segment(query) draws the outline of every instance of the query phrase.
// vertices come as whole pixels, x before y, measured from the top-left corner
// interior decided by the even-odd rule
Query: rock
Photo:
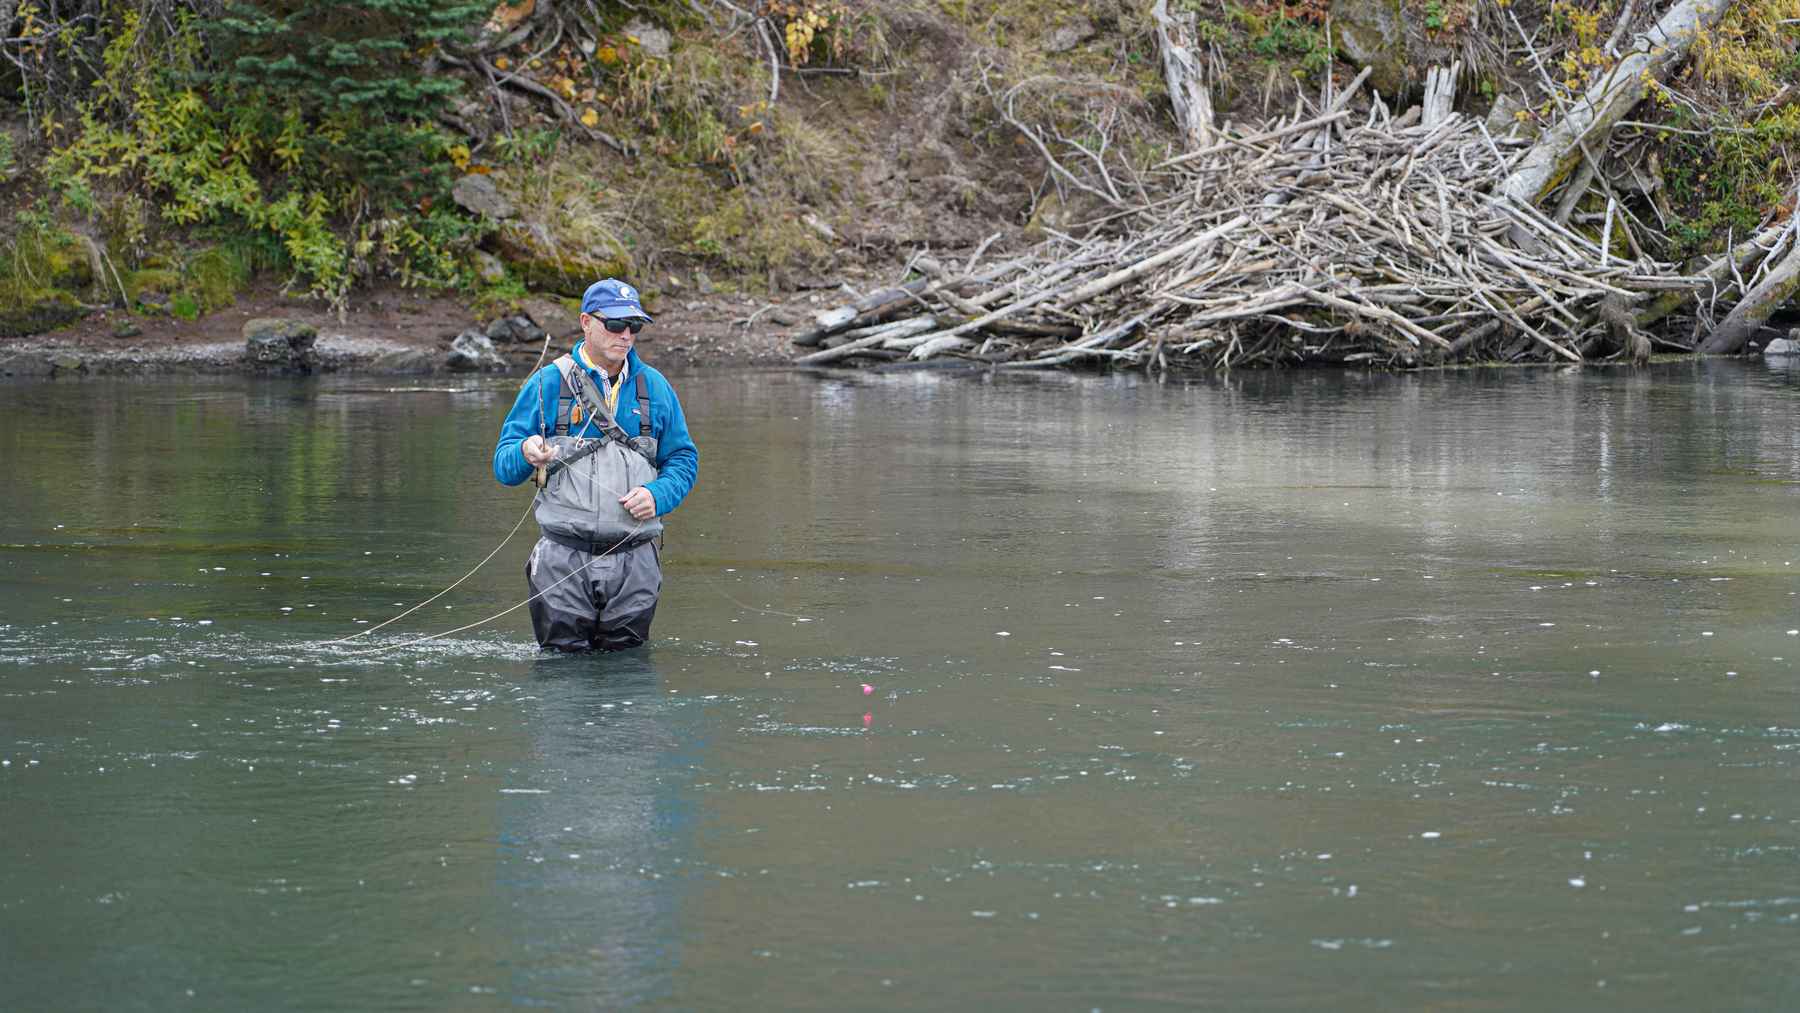
[[[487,284],[498,284],[506,279],[507,274],[505,265],[499,258],[485,251],[475,250],[471,258],[478,279]]]
[[[503,36],[513,30],[530,17],[535,9],[535,0],[500,0],[493,9],[489,19],[483,26],[483,31],[494,36]]]
[[[496,343],[522,343],[535,344],[543,341],[546,335],[545,330],[536,326],[530,318],[522,315],[515,315],[510,317],[498,318],[490,323],[486,329],[486,337]]]
[[[436,369],[435,355],[424,349],[401,349],[384,353],[371,361],[368,368],[373,372],[393,374],[428,374]]]
[[[1800,330],[1796,330],[1787,338],[1781,338],[1773,340],[1763,348],[1763,355],[1767,358],[1800,358]]]
[[[1521,121],[1516,114],[1526,107],[1505,93],[1501,93],[1496,99],[1486,118],[1484,126],[1489,133],[1496,137],[1505,137],[1516,130],[1521,138],[1533,137],[1539,132],[1534,120]]]
[[[486,175],[472,173],[458,178],[452,186],[451,196],[455,203],[471,213],[497,221],[508,219],[515,213],[509,200],[499,192],[492,180]]]
[[[54,368],[47,359],[39,355],[27,354],[16,354],[12,355],[0,355],[0,376],[9,377],[37,377],[49,375]]]
[[[510,343],[515,340],[511,318],[499,317],[490,322],[485,329],[485,336],[491,341],[497,343]]]
[[[520,307],[533,323],[552,335],[560,337],[576,333],[579,329],[579,319],[576,315],[550,299],[536,297],[523,300]]]
[[[242,330],[246,345],[246,357],[251,364],[263,369],[311,371],[319,364],[315,346],[317,329],[309,324],[285,318],[255,318],[245,322]]]
[[[607,239],[572,242],[560,237],[545,223],[533,221],[512,221],[505,224],[495,237],[499,254],[514,274],[529,287],[562,295],[579,296],[596,280],[611,276],[628,276],[632,273],[629,253],[615,240]]]
[[[86,366],[83,360],[78,356],[72,353],[61,353],[50,356],[48,360],[53,374],[57,372],[86,372]]]
[[[804,212],[800,217],[802,223],[829,242],[836,242],[838,237],[829,224],[811,212]]]
[[[800,322],[801,318],[797,313],[785,307],[777,306],[768,312],[767,317],[770,321],[779,326],[784,327],[794,326]]]
[[[1070,50],[1094,37],[1096,30],[1093,24],[1085,17],[1078,16],[1068,23],[1056,29],[1045,44],[1046,51],[1052,53],[1062,53]]]
[[[128,339],[142,335],[142,330],[134,321],[126,320],[116,325],[112,332],[112,336],[117,339]]]
[[[1332,0],[1330,14],[1337,43],[1343,54],[1356,64],[1373,68],[1369,84],[1387,98],[1397,111],[1401,107],[1392,100],[1403,97],[1421,87],[1425,70],[1434,64],[1449,66],[1453,52],[1449,47],[1426,38],[1421,27],[1409,35],[1403,0]]]
[[[672,39],[670,32],[654,25],[641,17],[626,24],[624,28],[625,34],[636,41],[643,55],[657,59],[667,59],[670,55]]]
[[[80,320],[87,314],[87,310],[70,294],[55,290],[43,290],[31,297],[23,300],[15,307],[0,310],[0,337],[18,337],[44,333]]]
[[[464,372],[475,371],[504,371],[507,367],[507,363],[487,337],[479,332],[470,330],[460,334],[452,341],[449,353],[445,360],[446,367],[454,371]]]
[[[702,295],[712,295],[716,289],[715,283],[704,270],[696,270],[694,277],[695,286]]]

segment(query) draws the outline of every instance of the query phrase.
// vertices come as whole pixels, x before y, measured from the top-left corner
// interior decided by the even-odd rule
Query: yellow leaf
[[[496,58],[494,62],[495,68],[502,71],[507,70],[511,65],[511,61],[506,57],[502,56]]]
[[[747,129],[750,134],[760,134],[764,128],[764,124],[760,121],[757,121],[750,124]]]
[[[585,126],[589,128],[593,128],[599,123],[599,117],[596,111],[591,108],[586,108],[580,116],[580,122]]]

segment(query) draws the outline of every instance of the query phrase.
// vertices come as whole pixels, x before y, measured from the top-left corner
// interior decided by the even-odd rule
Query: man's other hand
[[[535,468],[544,466],[551,462],[556,456],[555,449],[549,446],[541,435],[531,435],[521,445],[521,452],[528,464]]]
[[[648,521],[656,516],[656,509],[654,497],[646,487],[638,486],[619,499],[619,504],[637,521]]]

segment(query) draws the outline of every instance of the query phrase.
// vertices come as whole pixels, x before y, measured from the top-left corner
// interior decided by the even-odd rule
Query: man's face
[[[605,364],[609,371],[615,371],[623,363],[634,344],[635,337],[630,328],[626,327],[616,333],[606,328],[606,320],[598,315],[582,314],[581,321],[589,352],[598,360]],[[616,325],[627,321],[614,321]],[[629,323],[640,323],[634,320]]]

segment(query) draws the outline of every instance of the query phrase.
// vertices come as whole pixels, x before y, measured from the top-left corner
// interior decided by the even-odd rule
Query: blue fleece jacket
[[[697,477],[698,454],[673,387],[661,373],[643,362],[634,348],[628,354],[628,373],[618,399],[617,418],[620,426],[630,435],[644,435],[644,421],[638,414],[633,376],[645,376],[650,404],[649,434],[658,440],[656,467],[659,476],[645,485],[654,498],[658,516],[672,512],[689,493]],[[496,480],[511,487],[523,483],[534,471],[523,456],[521,445],[529,436],[552,434],[562,380],[556,366],[550,363],[527,380],[502,425],[492,464]],[[600,390],[604,375],[586,364],[578,341],[572,354],[578,366],[586,371]],[[571,431],[570,436],[599,437],[596,420],[589,419]]]

